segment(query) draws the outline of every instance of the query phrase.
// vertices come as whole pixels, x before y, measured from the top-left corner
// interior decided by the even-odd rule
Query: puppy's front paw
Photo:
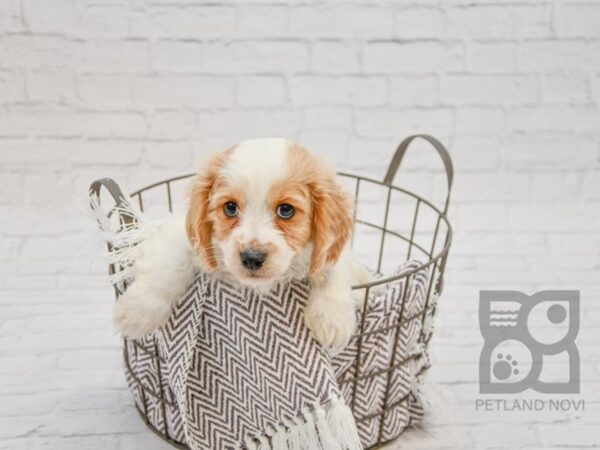
[[[114,316],[114,322],[117,328],[124,336],[136,339],[144,336],[154,331],[165,323],[169,318],[171,311],[168,303],[148,297],[140,297],[133,295],[128,291],[118,299],[115,307]]]
[[[331,298],[316,296],[310,300],[305,310],[305,320],[306,324],[313,334],[314,338],[324,347],[330,347],[336,349],[341,349],[348,343],[354,332],[355,324],[355,316],[352,298],[347,299]]]

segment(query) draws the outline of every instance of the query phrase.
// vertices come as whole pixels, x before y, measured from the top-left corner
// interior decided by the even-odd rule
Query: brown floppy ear
[[[210,195],[218,175],[219,171],[225,160],[226,153],[220,153],[212,156],[203,166],[199,174],[193,178],[189,194],[189,202],[186,220],[186,229],[188,238],[193,249],[196,255],[200,257],[206,271],[211,271],[217,268],[217,264],[212,244],[213,226],[212,220],[209,216],[210,210]]]
[[[311,185],[311,191],[313,206],[312,235],[312,242],[313,246],[310,267],[310,276],[319,277],[325,268],[334,264],[339,258],[352,232],[352,208],[349,198],[336,182],[333,174],[327,174],[319,181]]]

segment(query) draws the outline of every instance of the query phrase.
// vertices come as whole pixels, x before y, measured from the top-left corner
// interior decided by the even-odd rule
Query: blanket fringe
[[[332,399],[331,409],[327,412],[327,422],[334,438],[341,446],[342,450],[362,450],[362,447],[354,419],[351,410],[343,401],[334,396]]]
[[[322,448],[320,444],[319,438],[313,417],[313,415],[307,411],[303,413],[305,422],[301,429],[301,438],[304,448],[309,449],[318,449]]]
[[[285,427],[280,425],[277,428],[274,434],[272,435],[271,440],[272,450],[283,450],[287,449],[287,441],[288,435]]]
[[[132,222],[128,224],[120,223],[118,228],[112,223],[107,213],[102,207],[98,198],[92,195],[90,199],[90,208],[92,217],[99,225],[101,238],[104,244],[109,244],[110,248],[106,255],[107,264],[112,264],[119,269],[110,276],[110,281],[114,285],[133,277],[132,269],[139,252],[137,244],[144,239],[144,234],[154,227],[147,227],[147,221],[142,212],[135,207],[129,197],[125,196],[125,201],[118,207],[113,207],[110,211],[111,216],[128,216],[132,218]]]
[[[269,440],[266,436],[262,436],[259,438],[259,442],[258,449],[256,450],[270,450],[271,448],[269,444]]]
[[[363,450],[350,408],[337,396],[333,396],[328,403],[327,407],[319,406],[311,411],[305,411],[302,416],[282,425],[278,426],[270,438],[270,447],[264,436],[260,437],[258,448],[254,442],[250,446],[246,440],[247,449],[270,450]]]
[[[335,439],[332,434],[328,423],[327,422],[327,416],[325,410],[322,408],[318,408],[316,411],[317,420],[316,425],[319,434],[322,450],[341,450],[341,447]]]

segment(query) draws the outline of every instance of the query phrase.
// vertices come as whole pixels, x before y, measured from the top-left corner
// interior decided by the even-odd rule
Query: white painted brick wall
[[[130,190],[156,180],[194,170],[203,156],[251,136],[283,135],[300,141],[344,169],[381,178],[396,143],[409,133],[428,132],[441,138],[450,149],[457,172],[450,215],[456,231],[433,347],[436,362],[430,375],[449,396],[447,408],[434,414],[427,432],[408,432],[398,444],[406,448],[584,448],[600,446],[600,352],[600,272],[600,3],[594,0],[364,1],[290,1],[113,0],[105,2],[82,0],[2,0],[0,10],[0,449],[146,449],[167,447],[147,431],[132,407],[120,366],[119,340],[109,324],[112,294],[101,264],[90,264],[84,197],[90,180],[111,175]],[[545,288],[581,289],[583,314],[579,341],[585,413],[475,413],[477,360],[482,341],[477,326],[478,290],[497,287],[533,291]],[[440,164],[424,145],[416,145],[398,182],[440,202],[445,192]]]

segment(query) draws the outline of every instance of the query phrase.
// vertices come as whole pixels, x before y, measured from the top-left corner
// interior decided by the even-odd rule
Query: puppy
[[[210,158],[192,182],[185,226],[190,252],[201,268],[218,276],[261,289],[268,289],[273,283],[289,279],[309,277],[312,283],[311,294],[305,310],[305,322],[318,342],[325,347],[340,348],[348,342],[355,328],[355,311],[351,285],[368,281],[368,273],[356,260],[347,245],[352,229],[351,203],[335,180],[335,173],[302,147],[279,138],[249,140]],[[137,337],[155,329],[168,319],[173,302],[177,300],[174,292],[159,287],[155,276],[152,292],[145,292],[150,298],[142,301],[151,308],[145,312],[140,303],[142,295],[136,294],[134,300],[126,298],[128,292],[118,301],[116,317],[117,325],[126,336]],[[191,257],[183,254],[178,258],[168,258],[162,272],[189,275],[190,270],[186,263]]]

